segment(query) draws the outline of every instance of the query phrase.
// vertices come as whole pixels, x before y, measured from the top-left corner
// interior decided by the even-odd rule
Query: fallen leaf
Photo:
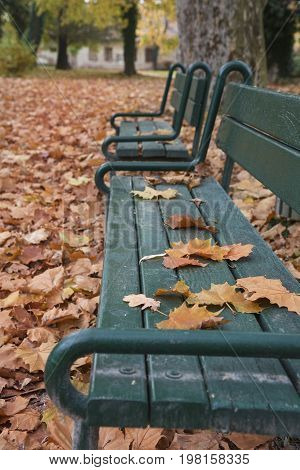
[[[1,400],[0,403],[0,416],[6,416],[8,417],[13,416],[26,408],[27,408],[28,404],[30,400],[29,398],[25,398],[21,396],[17,396],[11,400]]]
[[[154,189],[150,187],[146,187],[145,190],[141,191],[131,191],[131,195],[132,194],[146,200],[158,199],[160,197],[166,199],[171,199],[176,197],[178,193],[177,191],[170,188],[166,190],[159,191]]]
[[[253,245],[251,244],[247,244],[243,245],[241,243],[237,244],[231,245],[221,247],[224,249],[228,249],[228,253],[224,256],[224,259],[227,259],[232,261],[236,261],[240,259],[241,258],[249,256],[252,251],[253,247]]]
[[[226,439],[228,439],[235,444],[235,445],[238,449],[245,450],[251,450],[264,444],[274,439],[273,438],[272,436],[263,435],[247,434],[237,433],[233,432],[225,435]]]
[[[30,348],[26,346],[19,346],[16,351],[17,356],[21,358],[28,367],[29,365],[29,371],[32,372],[40,371],[44,371],[47,359],[50,353],[56,344],[51,341],[46,343],[43,343],[39,346]]]
[[[61,265],[60,267],[49,269],[38,275],[33,278],[28,284],[28,291],[32,293],[43,294],[50,293],[53,289],[57,289],[58,287],[62,285],[64,274],[64,269]]]
[[[274,238],[281,235],[286,229],[286,227],[280,223],[274,226],[270,229],[261,233],[262,238],[265,240],[274,240]]]
[[[131,294],[124,297],[123,296],[123,301],[124,301],[129,303],[129,307],[136,307],[141,306],[142,310],[149,308],[153,311],[157,311],[160,306],[160,302],[155,300],[151,298],[147,298],[144,294]]]
[[[11,232],[7,231],[3,231],[5,232],[0,232],[0,246],[2,246],[9,238],[13,236]]]
[[[0,368],[8,369],[12,370],[16,370],[20,368],[25,367],[25,364],[23,360],[18,356],[17,351],[17,347],[13,344],[4,344],[0,349]]]
[[[207,266],[207,263],[203,263],[197,260],[189,258],[179,258],[171,256],[166,256],[163,261],[163,265],[167,268],[170,269],[174,269],[187,266],[194,266],[203,267]]]
[[[62,449],[67,450],[72,449],[72,442],[73,426],[73,421],[70,417],[62,415],[55,407],[50,407],[44,412],[42,421],[46,423],[48,431],[52,440],[59,445]]]
[[[67,320],[71,320],[78,319],[80,316],[79,308],[74,304],[69,304],[68,307],[63,309],[55,307],[52,309],[44,313],[43,317],[41,322],[43,326],[47,326],[59,323]]]
[[[188,297],[193,294],[192,293],[189,287],[182,279],[175,284],[173,288],[169,289],[157,289],[156,293],[155,294],[156,296],[174,294],[185,295],[183,296]]]
[[[155,449],[162,436],[163,429],[159,428],[152,428],[148,427],[144,429],[134,428],[125,428],[125,438],[131,441],[130,445],[130,449],[135,450],[151,450]]]
[[[36,429],[39,425],[41,421],[40,418],[40,413],[36,410],[31,409],[26,411],[22,413],[19,413],[14,416],[9,420],[11,424],[11,428],[9,428],[13,430],[26,431],[32,431]]]
[[[158,329],[175,329],[190,330],[212,328],[216,328],[225,322],[224,318],[219,316],[221,310],[217,312],[213,313],[208,311],[206,307],[199,307],[195,304],[191,309],[184,302],[181,306],[175,309],[169,314],[169,318],[165,320],[155,324]]]
[[[269,300],[271,304],[275,304],[281,307],[286,307],[289,311],[294,312],[300,315],[300,295],[289,291],[284,287],[279,279],[269,279],[263,276],[257,276],[255,277],[241,278],[236,281],[237,286],[245,290],[246,298],[252,301],[265,298]]]
[[[264,309],[259,304],[245,299],[242,293],[236,291],[236,286],[229,285],[226,281],[224,284],[212,284],[209,290],[203,290],[198,293],[193,293],[188,297],[186,301],[188,304],[207,305],[213,305],[224,306],[227,304],[231,304],[237,312],[244,313],[259,313]]]
[[[217,432],[206,430],[198,431],[191,434],[176,432],[172,443],[168,450],[219,450],[220,448],[221,435]]]
[[[200,219],[196,219],[190,216],[186,215],[183,215],[175,214],[173,215],[167,219],[166,224],[170,226],[173,229],[182,228],[186,228],[195,227],[201,230],[205,230],[214,233],[217,231],[215,227],[210,226],[206,226],[203,220],[199,218]]]
[[[297,269],[295,267],[292,262],[289,262],[285,263],[288,269],[293,276],[298,280],[300,280],[300,271]]]
[[[42,228],[23,236],[24,240],[29,244],[38,244],[43,241],[47,240],[50,235],[50,233],[46,230]]]
[[[92,180],[88,177],[83,175],[77,178],[70,178],[68,179],[68,183],[73,186],[78,186],[85,185],[91,181]]]
[[[90,240],[90,238],[86,235],[76,235],[70,232],[64,232],[66,231],[59,233],[59,236],[62,242],[74,248],[84,247],[85,246],[89,244]]]

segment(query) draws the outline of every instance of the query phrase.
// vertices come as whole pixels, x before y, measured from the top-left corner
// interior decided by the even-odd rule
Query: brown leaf
[[[249,256],[252,251],[253,247],[253,245],[252,244],[248,244],[242,245],[240,242],[239,244],[224,246],[223,245],[223,249],[229,249],[228,253],[224,256],[224,259],[227,259],[233,261],[239,260],[241,258]]]
[[[50,353],[56,344],[51,341],[50,342],[44,343],[34,348],[35,347],[22,346],[22,345],[17,348],[16,353],[24,362],[29,367],[29,371],[32,372],[40,371],[44,371],[47,360]]]
[[[17,347],[13,344],[5,344],[7,345],[3,345],[0,349],[0,368],[15,370],[26,366],[24,362],[17,354]]]
[[[21,411],[22,411],[27,407],[30,400],[29,398],[25,398],[21,396],[17,396],[17,397],[11,400],[1,400],[0,407],[0,416],[6,416],[8,417],[13,416]]]
[[[214,233],[217,231],[215,227],[210,226],[206,226],[203,220],[199,218],[197,219],[187,215],[183,215],[175,214],[173,215],[167,219],[166,223],[173,229],[182,228],[186,228],[195,227],[201,230],[205,230]]]
[[[145,190],[141,191],[131,191],[131,195],[132,194],[146,200],[158,199],[160,197],[164,199],[171,199],[176,197],[178,193],[177,192],[177,191],[170,188],[166,190],[159,191],[154,189],[150,187],[146,187]]]
[[[176,432],[174,439],[168,450],[219,450],[220,448],[221,435],[213,431],[205,430],[201,431],[193,432],[193,434],[183,433]]]
[[[158,311],[158,310],[160,306],[160,302],[155,300],[151,298],[147,298],[144,294],[131,294],[123,297],[123,301],[127,302],[129,303],[129,307],[136,307],[141,306],[142,311],[143,310],[149,308],[153,311]]]
[[[163,261],[163,264],[166,268],[171,269],[175,269],[181,267],[190,266],[194,266],[203,267],[207,266],[207,263],[203,263],[195,259],[189,258],[179,258],[171,256],[166,256]]]
[[[203,290],[198,293],[192,293],[186,300],[188,304],[225,306],[226,304],[230,304],[234,307],[237,312],[244,313],[259,313],[264,309],[258,304],[245,299],[242,293],[236,291],[236,287],[229,285],[227,282],[223,284],[212,284],[209,290]]]
[[[53,289],[57,289],[58,287],[62,285],[64,274],[64,269],[61,265],[60,267],[49,269],[45,271],[41,274],[34,277],[28,284],[28,291],[32,293],[43,294],[50,293]]]
[[[152,428],[148,427],[144,429],[134,428],[125,428],[125,439],[131,440],[130,449],[135,450],[151,450],[155,449],[162,436],[163,429],[159,428]]]
[[[57,444],[64,450],[68,450],[72,449],[72,444],[73,422],[70,417],[62,415],[55,407],[51,407],[46,410],[43,415],[43,422],[45,422],[50,435],[52,440]]]
[[[284,287],[279,279],[269,279],[263,276],[257,276],[255,277],[241,278],[236,281],[238,287],[240,287],[245,290],[246,296],[247,299],[253,301],[264,298],[268,299],[270,303],[278,305],[280,307],[286,307],[289,311],[294,312],[300,315],[300,295],[289,291]]]
[[[184,302],[181,306],[173,310],[169,315],[168,320],[165,320],[156,324],[156,327],[160,329],[176,329],[189,330],[211,328],[215,328],[225,322],[223,317],[218,317],[221,311],[213,313],[208,311],[206,307],[199,307],[195,305],[190,309]]]
[[[235,444],[235,445],[238,449],[245,450],[251,450],[264,444],[269,441],[273,440],[273,437],[265,435],[246,434],[238,433],[233,432],[233,433],[226,434],[225,437]]]
[[[15,416],[10,419],[11,427],[12,430],[27,431],[32,431],[36,429],[39,425],[41,421],[40,418],[40,413],[36,410],[31,409],[31,410],[24,411],[26,412],[16,414]]]
[[[24,247],[21,254],[19,258],[20,259],[22,263],[27,264],[37,261],[45,259],[45,257],[44,250],[39,246],[30,245]]]
[[[130,439],[125,439],[125,433],[121,429],[117,428],[111,428],[101,427],[99,437],[99,449],[106,450],[129,450],[131,442]]]
[[[69,304],[67,308],[65,309],[60,309],[55,307],[49,311],[45,312],[42,318],[42,322],[41,322],[43,326],[47,326],[62,322],[67,320],[71,320],[78,319],[80,316],[79,308],[74,304]]]
[[[192,293],[189,287],[182,279],[175,284],[173,288],[169,289],[157,289],[156,293],[155,294],[156,296],[172,294],[176,294],[183,295],[187,297],[193,294]]]

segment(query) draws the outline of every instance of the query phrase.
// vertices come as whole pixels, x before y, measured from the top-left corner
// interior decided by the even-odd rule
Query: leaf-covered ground
[[[58,414],[47,397],[43,381],[43,371],[49,352],[63,336],[75,330],[94,325],[101,277],[103,250],[104,202],[94,187],[93,176],[95,169],[103,160],[98,146],[110,130],[108,119],[111,113],[121,110],[156,109],[163,87],[164,80],[147,78],[124,79],[119,77],[70,79],[51,75],[46,78],[0,79],[0,155],[1,159],[0,178],[0,376],[0,449],[69,449],[71,440],[72,421]],[[209,431],[102,429],[100,437],[101,449],[235,449],[293,447],[292,443],[278,441],[266,436],[226,435]],[[274,211],[274,196],[244,172],[236,168],[232,188],[234,200],[297,277],[300,269],[299,223],[276,219]],[[199,171],[200,175],[213,174],[219,179],[224,161],[222,154],[212,142],[207,163]],[[74,365],[73,376],[74,384],[84,391],[87,387],[90,358],[84,358]],[[186,143],[191,147],[191,131],[186,127],[183,132]],[[292,92],[300,91],[294,86]]]

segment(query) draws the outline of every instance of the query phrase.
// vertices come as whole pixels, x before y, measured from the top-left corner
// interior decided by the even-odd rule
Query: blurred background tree
[[[168,35],[168,28],[171,23],[176,21],[176,6],[174,0],[143,0],[140,4],[140,19],[138,27],[138,36],[141,45],[151,46],[152,50],[152,57],[153,69],[156,70],[157,66],[159,52],[166,53],[174,49],[178,46],[178,37]]]

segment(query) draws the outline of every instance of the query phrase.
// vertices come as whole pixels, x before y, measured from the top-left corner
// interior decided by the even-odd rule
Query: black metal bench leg
[[[90,426],[83,420],[79,419],[75,421],[73,436],[73,450],[98,450],[99,429],[98,427]]]

